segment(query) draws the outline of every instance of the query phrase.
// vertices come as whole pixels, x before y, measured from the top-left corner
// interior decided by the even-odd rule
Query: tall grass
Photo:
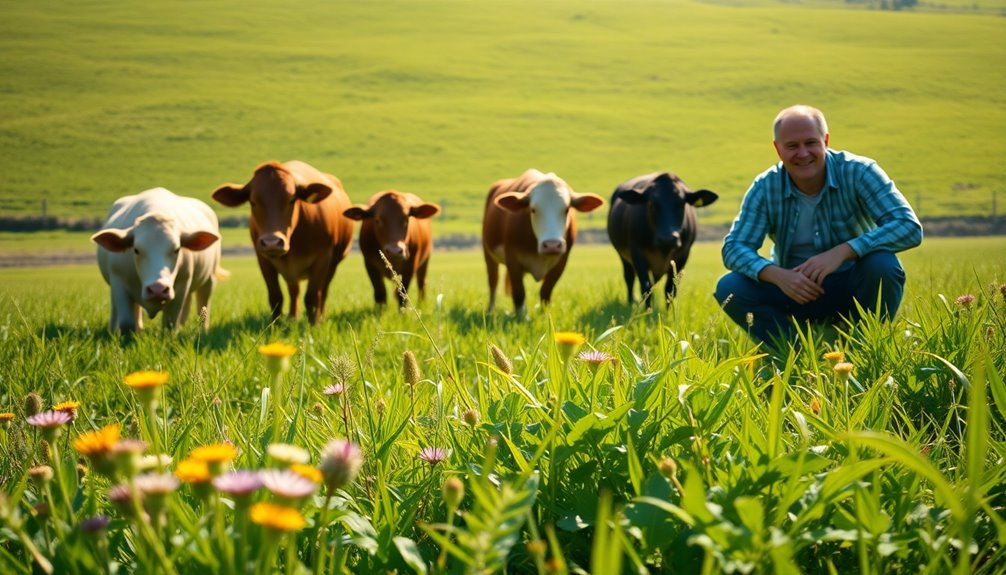
[[[323,565],[324,572],[559,572],[998,573],[1003,562],[1003,531],[1006,315],[1003,265],[982,255],[1003,250],[1002,239],[932,240],[903,257],[909,277],[906,304],[895,322],[841,326],[835,341],[816,328],[805,332],[802,348],[773,363],[717,310],[709,291],[721,269],[714,244],[698,244],[673,304],[651,313],[625,307],[615,254],[605,246],[577,246],[551,306],[521,321],[502,311],[488,317],[479,253],[437,253],[431,268],[430,297],[403,312],[375,310],[356,254],[335,275],[328,317],[312,329],[303,320],[269,325],[262,283],[250,258],[224,262],[233,275],[214,297],[210,332],[201,335],[192,325],[172,337],[152,325],[128,344],[106,334],[107,295],[95,268],[74,267],[5,272],[0,310],[0,409],[15,416],[0,432],[0,564],[5,572],[109,572],[305,572]],[[356,481],[293,504],[308,522],[290,534],[254,523],[247,506],[278,497],[262,490],[248,503],[187,482],[169,497],[164,514],[118,511],[107,491],[128,476],[103,477],[93,465],[76,473],[73,439],[114,422],[122,424],[122,436],[158,441],[174,459],[171,472],[198,446],[227,442],[238,448],[235,469],[280,466],[265,450],[277,440],[306,448],[315,467],[328,440],[343,437],[360,445],[365,462]],[[67,399],[82,403],[60,439],[43,444],[39,430],[25,423],[24,396],[37,392],[45,409]],[[171,374],[152,418],[122,381],[127,373],[151,369]],[[258,346],[279,340],[296,346],[288,372],[271,372]],[[47,489],[29,480],[29,469],[45,463],[58,471]],[[847,378],[823,355],[840,350],[853,369]],[[113,520],[97,534],[83,528],[88,518],[101,515]],[[406,350],[418,359],[418,377],[402,365]],[[346,386],[340,396],[323,393],[334,383]]]

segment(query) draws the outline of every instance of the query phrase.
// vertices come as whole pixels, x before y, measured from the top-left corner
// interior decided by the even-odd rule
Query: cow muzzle
[[[163,304],[174,299],[174,293],[173,286],[159,282],[156,282],[145,286],[143,294],[145,301]]]
[[[538,248],[539,254],[558,255],[565,253],[566,249],[566,241],[563,239],[550,239],[541,241]]]
[[[258,252],[266,256],[278,256],[285,255],[289,250],[289,243],[283,234],[274,233],[272,234],[264,234],[259,237],[257,245]]]
[[[656,243],[659,249],[667,251],[675,250],[681,247],[682,244],[679,230],[667,235],[661,235],[656,238]]]
[[[409,256],[407,246],[403,243],[394,243],[390,244],[387,244],[381,249],[389,261],[397,263],[406,260]]]

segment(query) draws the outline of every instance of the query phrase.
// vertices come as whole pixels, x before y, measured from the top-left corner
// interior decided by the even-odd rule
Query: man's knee
[[[719,279],[714,293],[714,297],[721,307],[725,306],[733,299],[746,293],[749,289],[747,283],[751,281],[746,277],[735,272],[729,272]]]
[[[869,253],[861,258],[857,264],[856,271],[864,283],[875,285],[879,283],[890,286],[905,284],[905,272],[899,260],[894,253],[886,251],[878,251]]]

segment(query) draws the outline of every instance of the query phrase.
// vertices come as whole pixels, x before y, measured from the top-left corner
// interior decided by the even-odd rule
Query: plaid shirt
[[[859,257],[878,250],[897,252],[919,245],[922,240],[922,227],[912,208],[893,182],[874,160],[842,151],[827,149],[826,154],[826,180],[814,218],[816,252],[822,253],[846,241]],[[727,268],[756,280],[761,270],[772,264],[786,268],[791,243],[798,218],[798,191],[780,162],[755,178],[743,199],[740,211],[725,239],[722,249],[723,262]],[[771,261],[757,254],[767,236],[774,242]]]

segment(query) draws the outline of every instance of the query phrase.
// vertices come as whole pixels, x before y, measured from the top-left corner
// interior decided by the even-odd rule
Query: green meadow
[[[4,2],[0,30],[0,148],[0,215],[39,215],[44,199],[49,216],[101,218],[114,198],[156,186],[205,199],[221,183],[246,181],[258,162],[301,158],[341,177],[353,201],[363,201],[376,191],[395,187],[446,204],[435,233],[477,233],[485,193],[492,181],[535,167],[562,175],[575,189],[608,195],[619,182],[641,173],[670,169],[692,186],[717,190],[723,200],[703,211],[703,220],[729,222],[753,176],[777,160],[771,145],[770,121],[781,107],[802,101],[822,108],[830,120],[833,147],[877,158],[924,217],[991,214],[994,193],[1002,192],[1006,94],[1006,22],[1001,1],[924,3],[916,11],[878,11],[878,3],[701,2],[660,0],[522,2],[409,1],[351,2],[294,1],[68,2]],[[587,226],[601,226],[604,218],[592,218]],[[221,215],[245,213],[221,208]]]

